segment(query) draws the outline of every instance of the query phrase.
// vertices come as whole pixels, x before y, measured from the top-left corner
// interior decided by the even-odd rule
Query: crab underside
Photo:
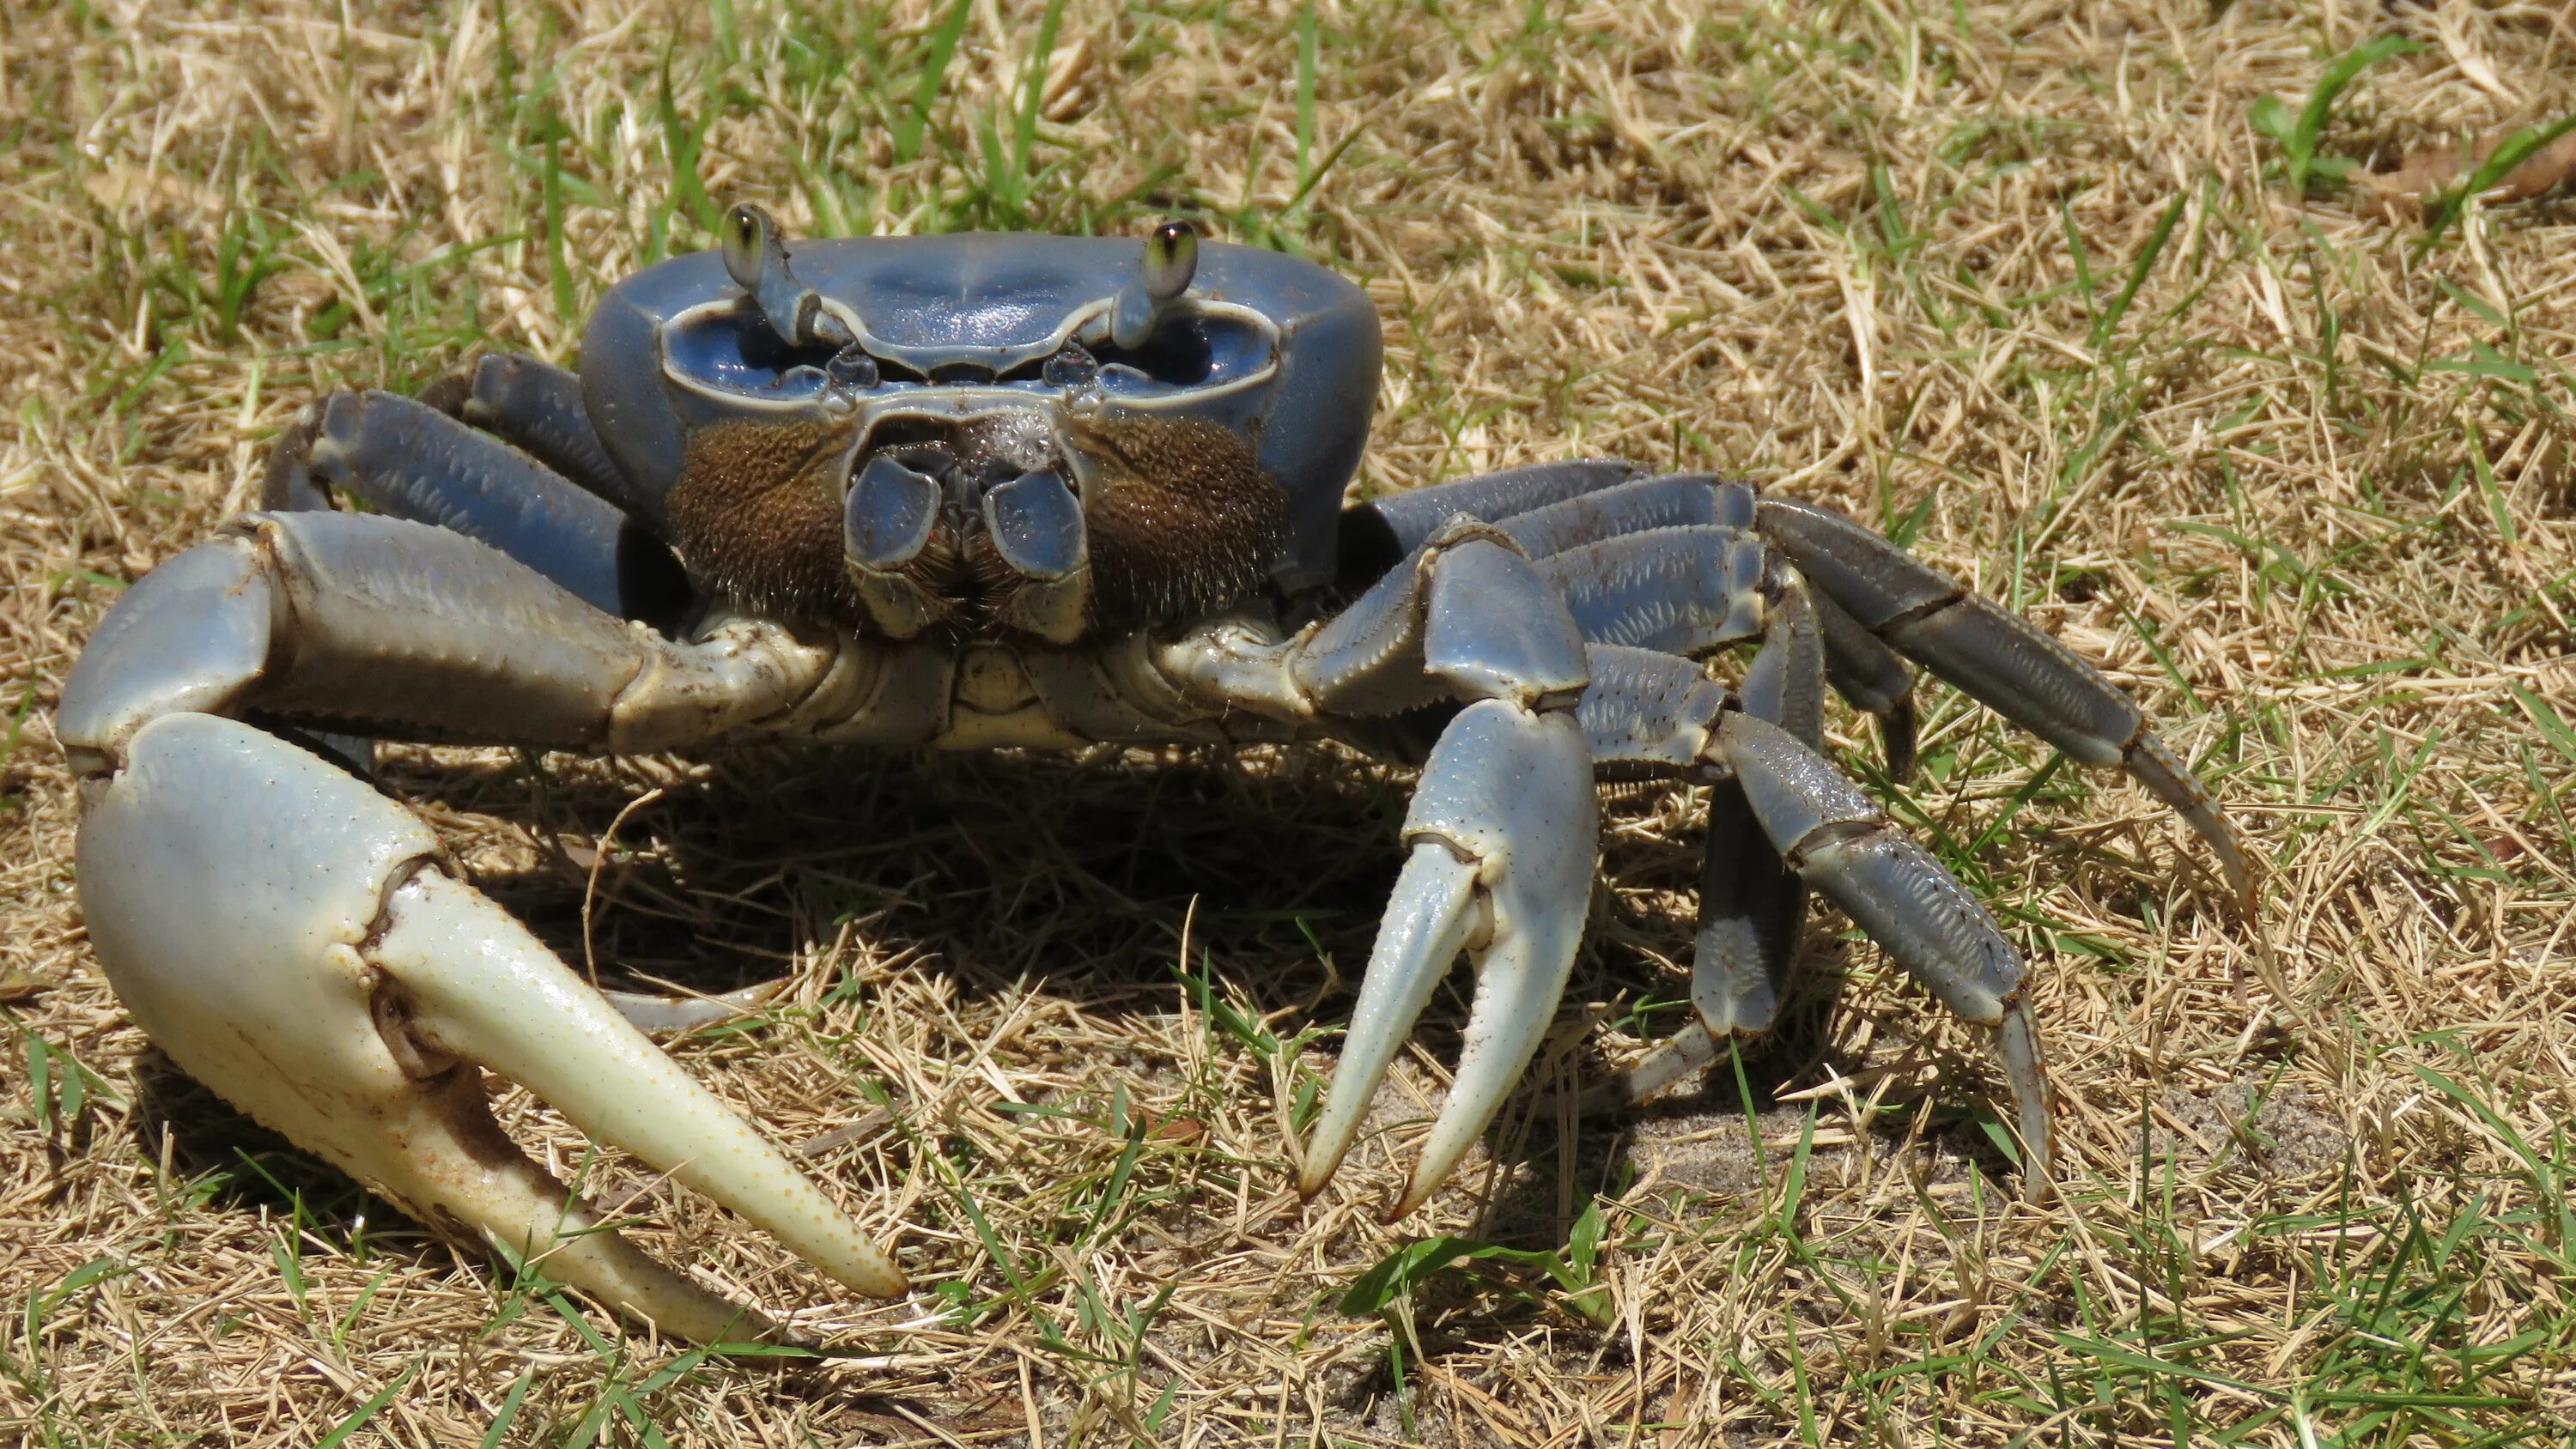
[[[1580,938],[1597,859],[1597,775],[1649,773],[1710,785],[1690,1025],[1621,1080],[1633,1098],[1673,1085],[1772,1023],[1811,889],[1822,891],[1952,1012],[1995,1031],[2033,1194],[2050,1181],[2048,1092],[2017,953],[1981,906],[1818,751],[1828,688],[1879,719],[1893,775],[1912,758],[1911,659],[2086,764],[2122,766],[2204,836],[2240,897],[2249,871],[2230,826],[2125,695],[2058,643],[1835,513],[1728,481],[1599,461],[1539,465],[1341,507],[1374,394],[1378,341],[1365,298],[1323,269],[1158,230],[1138,266],[1131,243],[997,237],[799,245],[797,267],[765,216],[737,208],[722,256],[684,258],[621,285],[593,320],[579,376],[524,357],[492,356],[419,398],[345,391],[316,406],[276,447],[265,512],[243,518],[140,580],[96,632],[63,696],[56,728],[84,779],[79,890],[99,958],[141,1026],[192,1076],[424,1219],[498,1241],[610,1305],[702,1341],[768,1333],[767,1320],[643,1256],[518,1150],[485,1107],[484,1069],[522,1082],[580,1127],[724,1203],[857,1292],[902,1293],[904,1274],[797,1166],[650,1043],[634,1022],[671,1020],[654,1002],[602,997],[450,867],[430,829],[364,779],[369,735],[626,754],[758,736],[948,747],[1336,741],[1421,763],[1404,857],[1298,1183],[1319,1190],[1440,978],[1463,951],[1479,976],[1452,1087],[1394,1212],[1409,1212],[1447,1177],[1502,1104],[1550,1026]],[[1758,647],[1732,688],[1701,662],[1740,643]]]

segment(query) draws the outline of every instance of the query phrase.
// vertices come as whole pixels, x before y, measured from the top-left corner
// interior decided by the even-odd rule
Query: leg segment
[[[492,545],[599,609],[626,618],[666,619],[675,616],[689,599],[688,587],[667,547],[610,502],[574,486],[535,459],[423,402],[388,392],[338,392],[308,411],[280,440],[272,455],[266,490],[270,508],[327,509],[332,491],[346,491],[377,513],[439,526]]]
[[[1799,876],[1829,896],[1885,951],[1959,1017],[1995,1028],[2025,1150],[2025,1194],[2043,1197],[2051,1174],[2048,1094],[2037,1039],[2020,996],[2024,965],[1991,917],[1930,855],[1904,834],[1836,769],[1785,730],[1746,714],[1726,715],[1718,733],[1717,747],[1739,781],[1751,813]]]
[[[1564,599],[1587,641],[1648,649],[1691,658],[1762,633],[1768,549],[1758,538],[1719,527],[1695,527],[1622,535],[1558,552],[1538,561],[1538,568]]]
[[[2037,1039],[2018,996],[2023,965],[1992,920],[1965,890],[1813,749],[1814,710],[1786,702],[1816,696],[1821,648],[1809,626],[1787,609],[1764,652],[1783,657],[1776,708],[1789,727],[1733,705],[1726,691],[1687,661],[1647,651],[1591,646],[1594,681],[1578,712],[1595,758],[1676,772],[1714,772],[1708,861],[1702,882],[1692,1001],[1699,1020],[1646,1054],[1619,1085],[1629,1101],[1641,1101],[1717,1062],[1729,1038],[1757,1034],[1771,1025],[1782,976],[1792,963],[1808,885],[1824,890],[1896,961],[1956,1013],[1996,1029],[2021,1136],[2029,1148],[2029,1191],[2044,1192],[2049,1167],[2048,1104]],[[1755,679],[1774,668],[1757,659]]]
[[[2138,707],[2088,663],[2036,628],[1913,559],[1885,539],[1845,518],[1808,505],[1770,499],[1760,504],[1759,526],[1818,590],[1866,630],[2081,763],[2120,766],[2176,810],[2208,844],[2238,897],[2250,900],[2253,877],[2237,837],[2206,792],[2147,726]]]
[[[1346,514],[1345,551],[1353,566],[1371,575],[1383,571],[1446,519],[1463,514],[1492,523],[1546,569],[1566,593],[1589,642],[1650,647],[1691,657],[1752,637],[1759,627],[1744,596],[1752,564],[1733,560],[1724,539],[1754,531],[1759,505],[1752,486],[1703,474],[1648,475],[1623,463],[1597,461],[1533,466],[1441,485],[1363,504]],[[1912,676],[1898,656],[1824,598],[1814,600],[1826,638],[1829,684],[1855,706],[1878,717],[1894,777],[1908,777],[1913,759]]]
[[[1740,1035],[1759,1035],[1770,1030],[1806,914],[1807,889],[1751,813],[1740,781],[1726,780],[1711,788],[1693,975],[1693,1002],[1710,1043]],[[1791,588],[1770,616],[1764,645],[1747,674],[1741,694],[1745,712],[1778,725],[1811,749],[1821,746],[1825,659],[1818,625],[1802,589]]]
[[[1639,479],[1567,499],[1501,520],[1498,526],[1537,559],[1615,537],[1666,529],[1713,527],[1745,532],[1754,524],[1756,501],[1750,485],[1725,482],[1705,474],[1674,474]]]
[[[1828,597],[1810,595],[1824,638],[1828,682],[1847,702],[1877,719],[1889,776],[1900,784],[1910,779],[1915,764],[1917,719],[1912,696],[1914,676],[1902,657],[1861,626]]]
[[[1348,564],[1372,572],[1416,549],[1452,517],[1462,516],[1494,523],[1580,495],[1614,487],[1640,476],[1642,469],[1619,460],[1586,460],[1532,465],[1382,497],[1350,509],[1343,516],[1343,552]]]
[[[451,531],[370,514],[298,513],[247,516],[143,578],[100,626],[76,666],[57,711],[56,730],[77,764],[107,769],[127,737],[152,718],[180,711],[245,714],[445,740],[632,752],[698,742],[785,712],[819,685],[832,664],[832,649],[801,643],[777,628],[738,622],[700,644],[675,643],[625,625],[487,546]]]
[[[1767,1033],[1776,1016],[1785,978],[1794,962],[1806,909],[1806,885],[1785,863],[1747,804],[1739,781],[1723,776],[1711,784],[1694,956],[1692,1001],[1697,1020],[1658,1046],[1634,1067],[1621,1083],[1631,1100],[1643,1100],[1706,1069],[1730,1039]],[[1802,587],[1791,577],[1768,614],[1764,645],[1746,676],[1740,703],[1745,711],[1783,726],[1812,749],[1821,741],[1825,654],[1819,623]],[[1659,653],[1616,651],[1624,657],[1615,676],[1642,696],[1643,681],[1662,674],[1668,690],[1699,675],[1694,667]],[[1716,704],[1694,721],[1694,760],[1705,768],[1725,694],[1719,689]]]
[[[577,375],[521,354],[496,353],[479,356],[467,370],[444,377],[422,392],[420,402],[496,435],[531,456],[557,474],[635,519],[654,519],[657,511],[651,500],[639,496],[606,451],[590,421]]]

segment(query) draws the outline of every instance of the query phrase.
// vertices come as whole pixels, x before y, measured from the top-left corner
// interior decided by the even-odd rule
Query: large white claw
[[[1471,704],[1446,728],[1426,764],[1405,827],[1411,851],[1382,925],[1346,1044],[1300,1174],[1300,1190],[1310,1196],[1332,1177],[1397,1051],[1462,946],[1474,959],[1479,979],[1452,1088],[1391,1215],[1399,1217],[1419,1206],[1447,1177],[1497,1113],[1544,1037],[1568,977],[1587,912],[1597,847],[1597,806],[1588,744],[1570,712],[1534,712],[1502,700]]]
[[[249,725],[185,712],[151,722],[132,737],[124,770],[93,786],[78,848],[80,894],[95,950],[137,1022],[185,1070],[252,1115],[435,1225],[481,1234],[613,1307],[700,1342],[764,1336],[768,1322],[675,1274],[608,1230],[511,1142],[490,1116],[477,1063],[523,1083],[580,1127],[732,1208],[836,1280],[866,1295],[893,1296],[906,1287],[897,1267],[781,1153],[654,1046],[508,914],[436,867],[437,839],[405,810],[327,763]]]

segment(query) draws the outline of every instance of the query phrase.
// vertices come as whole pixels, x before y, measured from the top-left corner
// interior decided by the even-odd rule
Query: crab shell
[[[784,348],[753,300],[738,293],[716,252],[685,255],[623,280],[597,305],[583,338],[582,390],[591,421],[634,490],[629,506],[671,536],[672,504],[693,434],[728,420],[810,414],[843,404],[856,409],[855,456],[909,423],[954,424],[1037,409],[1056,428],[1066,410],[1204,422],[1250,442],[1258,468],[1287,493],[1285,538],[1269,573],[1286,589],[1310,587],[1333,577],[1342,498],[1366,442],[1382,359],[1379,323],[1365,293],[1328,269],[1281,254],[1222,243],[1201,243],[1195,279],[1145,347],[1131,351],[1106,344],[1110,315],[1138,269],[1133,239],[970,234],[797,242],[794,277],[851,330],[880,368],[882,380],[853,399],[836,396],[822,368],[832,352]],[[1045,364],[1082,338],[1096,342],[1097,381],[1069,386],[1048,381]]]

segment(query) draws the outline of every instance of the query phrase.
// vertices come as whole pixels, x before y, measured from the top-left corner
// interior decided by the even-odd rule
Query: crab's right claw
[[[217,716],[177,712],[133,734],[121,770],[88,783],[78,857],[81,898],[96,952],[137,1021],[186,1071],[269,1126],[332,1161],[434,1226],[469,1229],[610,1305],[702,1343],[768,1336],[771,1324],[659,1264],[598,1221],[498,1128],[486,1104],[479,1065],[523,1083],[580,1127],[732,1208],[830,1276],[865,1295],[890,1296],[905,1290],[902,1272],[788,1159],[653,1045],[504,911],[439,868],[437,840],[403,809],[321,760],[259,729]]]
[[[1438,983],[1463,947],[1475,959],[1479,980],[1451,1090],[1391,1217],[1409,1213],[1446,1179],[1501,1106],[1545,1036],[1570,971],[1589,903],[1598,829],[1589,747],[1570,710],[1535,711],[1491,698],[1471,705],[1447,726],[1424,769],[1404,830],[1411,849],[1382,924],[1334,1078],[1303,1161],[1299,1190],[1311,1196],[1330,1178],[1355,1137],[1380,1083]]]

